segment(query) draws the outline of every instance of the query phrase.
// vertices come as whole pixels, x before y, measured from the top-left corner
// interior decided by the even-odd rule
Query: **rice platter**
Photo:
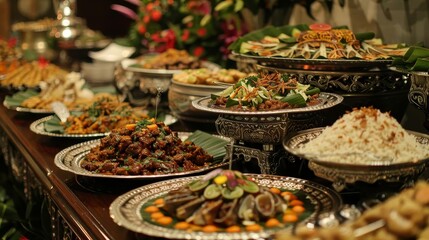
[[[322,162],[359,165],[386,165],[404,163],[416,162],[429,157],[429,150],[426,145],[422,144],[417,141],[416,137],[405,130],[388,112],[384,113],[377,109],[370,107],[364,107],[360,108],[356,108],[352,111],[345,114],[332,125],[325,128],[318,136],[299,148],[297,153],[304,156],[309,159],[313,159]]]

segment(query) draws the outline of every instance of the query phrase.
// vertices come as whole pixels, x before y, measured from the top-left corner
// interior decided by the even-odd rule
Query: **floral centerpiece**
[[[239,37],[256,27],[263,27],[267,25],[283,25],[287,23],[294,5],[299,4],[306,8],[307,12],[311,16],[311,4],[317,0],[289,0],[285,1],[271,0],[124,0],[128,4],[112,4],[112,9],[120,12],[133,19],[135,23],[131,28],[128,36],[131,44],[151,52],[163,52],[168,48],[186,49],[191,55],[223,65],[229,53],[228,46]],[[325,0],[324,2],[328,10],[332,9],[333,0]],[[343,0],[339,0],[341,6],[345,5]],[[135,7],[126,7],[130,3]]]
[[[121,12],[134,19],[135,23],[130,30],[129,37],[133,45],[142,47],[150,52],[162,52],[170,48],[184,49],[194,56],[211,61],[222,64],[228,54],[228,46],[240,36],[247,31],[245,25],[237,12],[239,12],[245,7],[255,8],[258,0],[247,1],[241,0],[142,0],[126,0],[138,6],[137,13],[121,5],[113,5],[112,8]]]

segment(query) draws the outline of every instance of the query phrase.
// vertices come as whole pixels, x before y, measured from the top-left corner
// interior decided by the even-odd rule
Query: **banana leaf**
[[[364,42],[362,41],[373,39],[375,37],[375,33],[373,32],[366,32],[362,33],[356,33],[355,35],[356,39],[360,41],[360,42]]]
[[[59,118],[55,115],[55,116],[48,120],[44,122],[44,130],[47,132],[54,133],[58,133],[63,134],[64,132],[64,126],[61,125],[61,122]]]
[[[425,72],[429,71],[429,57],[427,58],[421,58],[417,59],[413,66],[409,69],[412,71],[425,71]]]
[[[238,52],[240,51],[240,47],[243,42],[252,41],[256,41],[260,40],[266,36],[276,37],[280,35],[282,33],[292,36],[294,29],[300,31],[304,31],[309,29],[308,25],[304,24],[300,24],[298,25],[289,25],[278,27],[272,26],[268,26],[264,28],[257,30],[251,32],[237,39],[237,40],[230,44],[228,48],[234,52]]]
[[[392,65],[398,68],[405,69],[412,71],[429,71],[429,49],[427,48],[422,47],[418,46],[411,46],[402,58],[398,57],[393,59]]]
[[[35,96],[39,94],[40,93],[32,89],[26,89],[28,90],[20,91],[10,96],[6,96],[4,102],[7,106],[13,107],[17,107],[21,106],[22,102],[27,99],[31,97]]]
[[[221,162],[226,154],[226,149],[225,147],[228,143],[228,141],[224,139],[205,132],[198,130],[194,132],[186,139],[190,141],[191,141],[205,150],[211,155],[213,156],[213,160],[215,164],[216,163]]]
[[[407,63],[414,63],[420,58],[425,58],[429,57],[429,49],[423,47],[413,46],[405,53],[404,57],[404,61]]]

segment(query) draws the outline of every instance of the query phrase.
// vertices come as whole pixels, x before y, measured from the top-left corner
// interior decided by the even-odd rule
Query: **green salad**
[[[240,80],[235,84],[218,93],[211,95],[213,105],[217,107],[241,110],[273,110],[300,107],[304,107],[319,103],[318,94],[320,90],[319,88],[304,84],[299,83],[296,78],[287,74],[273,73],[261,73],[260,75],[247,77]]]

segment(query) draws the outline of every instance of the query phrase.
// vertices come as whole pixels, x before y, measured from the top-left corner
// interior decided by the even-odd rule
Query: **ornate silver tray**
[[[182,70],[157,69],[151,69],[138,66],[138,61],[135,59],[126,59],[122,60],[121,65],[124,69],[126,71],[145,74],[148,75],[163,77],[172,77],[173,74],[181,72]],[[221,67],[220,66],[214,63],[206,61],[204,61],[203,63],[202,61],[202,66],[211,69],[218,69]]]
[[[88,138],[103,137],[109,135],[110,132],[101,133],[81,134],[73,134],[59,133],[49,132],[45,130],[44,124],[55,117],[55,115],[51,115],[37,120],[31,123],[30,126],[30,130],[37,134],[42,135],[54,137],[78,138]],[[170,115],[166,115],[166,120],[163,122],[167,125],[170,125],[176,122],[177,120],[176,118]]]
[[[259,111],[254,111],[234,110],[223,108],[216,107],[211,104],[211,97],[204,97],[193,101],[192,104],[195,108],[204,111],[217,113],[222,114],[235,115],[239,115],[246,116],[250,118],[253,116],[274,115],[279,115],[289,113],[295,113],[310,112],[327,109],[339,104],[343,101],[343,97],[340,95],[332,93],[327,93],[323,92],[319,94],[320,103],[312,106],[303,107],[299,108],[291,108],[275,110]]]
[[[269,66],[287,68],[291,68],[309,70],[332,70],[364,68],[387,68],[391,64],[393,60],[389,59],[370,60],[358,59],[314,59],[294,58],[290,58],[271,56],[261,56],[244,54],[234,53],[232,54],[244,58],[251,59],[257,61],[259,64]]]
[[[265,229],[259,232],[244,232],[236,233],[218,232],[212,233],[196,232],[191,232],[155,225],[143,219],[140,213],[140,209],[146,202],[159,197],[174,189],[176,189],[194,180],[201,178],[203,176],[190,177],[174,179],[151,184],[135,189],[124,194],[115,199],[110,206],[110,215],[114,222],[119,225],[135,232],[151,236],[157,237],[177,239],[240,239],[255,239],[268,238],[274,234],[275,230]],[[245,174],[255,179],[254,180],[261,186],[282,188],[286,189],[302,191],[310,200],[314,204],[315,212],[302,222],[317,222],[319,213],[338,211],[342,204],[342,201],[338,193],[328,188],[309,181],[295,178],[279,176],[258,174]]]
[[[166,174],[150,175],[137,175],[133,176],[113,175],[108,175],[95,173],[87,170],[81,167],[81,163],[84,159],[85,156],[89,153],[90,149],[100,144],[100,139],[95,139],[97,140],[92,140],[81,143],[79,143],[64,149],[55,155],[54,162],[56,166],[65,171],[71,172],[78,175],[89,177],[100,178],[123,179],[144,179],[167,178],[176,177],[198,173],[226,166],[230,163],[227,161],[196,170],[183,172]],[[188,132],[178,132],[178,136],[183,139],[185,139],[192,133]]]
[[[8,102],[3,101],[3,106],[10,110],[13,110],[18,112],[35,113],[46,114],[50,114],[54,113],[52,109],[39,109],[29,108],[18,106],[12,106],[7,103]]]
[[[317,154],[310,156],[303,155],[299,153],[298,148],[299,148],[318,136],[322,133],[324,128],[315,128],[301,131],[289,138],[284,138],[283,145],[286,150],[291,153],[302,158],[309,160],[309,168],[314,172],[316,176],[329,180],[333,183],[334,188],[340,191],[348,184],[353,184],[360,181],[372,184],[379,180],[383,180],[387,182],[399,182],[408,180],[414,178],[424,171],[429,160],[428,158],[413,162],[404,162],[391,164],[381,160],[379,161],[373,161],[372,164],[354,164],[342,163],[323,161],[317,158]],[[429,146],[429,135],[424,134],[412,131],[407,131],[416,137],[417,142],[424,144]]]

